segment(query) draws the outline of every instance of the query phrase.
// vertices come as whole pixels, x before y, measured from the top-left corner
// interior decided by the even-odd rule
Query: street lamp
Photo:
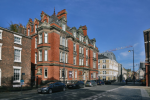
[[[134,72],[134,47],[133,50],[129,50],[128,52],[129,52],[133,51],[133,75],[134,83],[135,85],[135,81],[134,77],[135,79],[134,75],[135,73]]]

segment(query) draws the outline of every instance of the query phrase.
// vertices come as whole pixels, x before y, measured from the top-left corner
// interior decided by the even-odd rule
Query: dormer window
[[[66,26],[63,22],[62,26],[62,30],[65,31],[66,30]]]
[[[93,45],[94,45],[94,49],[95,47],[95,41]]]
[[[28,37],[30,34],[30,29],[28,27]]]
[[[81,35],[79,35],[79,39],[81,42]]]
[[[83,36],[81,39],[82,43],[84,39],[84,38]]]
[[[88,40],[87,38],[86,43],[88,46]]]
[[[72,32],[74,33],[74,37],[76,38],[76,32]]]
[[[37,30],[37,25],[35,25],[35,33],[37,33],[36,28]]]

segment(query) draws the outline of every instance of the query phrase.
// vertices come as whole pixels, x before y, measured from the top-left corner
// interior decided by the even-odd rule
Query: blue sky
[[[140,63],[140,61],[144,61],[145,60],[143,31],[149,28],[150,28],[150,8],[149,3],[150,5],[150,0],[7,0],[3,1],[1,0],[0,3],[0,26],[5,28],[9,26],[8,22],[9,24],[12,20],[13,23],[21,23],[26,26],[27,23],[30,17],[32,19],[36,18],[41,19],[40,15],[42,11],[43,11],[49,15],[52,15],[55,7],[56,13],[64,9],[66,9],[68,14],[67,15],[67,25],[71,27],[75,27],[79,28],[80,25],[86,25],[88,30],[87,29],[87,33],[90,39],[95,38],[96,40],[96,45],[98,48],[100,52],[117,48],[131,45],[134,46],[135,54],[135,65]],[[134,48],[127,48],[122,50],[114,51],[115,56],[116,54],[117,62],[122,64],[124,68],[129,68],[133,69],[133,54],[131,51],[129,54],[128,50],[132,50]],[[136,65],[135,70],[137,70],[138,69]]]

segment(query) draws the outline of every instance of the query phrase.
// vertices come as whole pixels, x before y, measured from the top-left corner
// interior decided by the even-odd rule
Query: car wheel
[[[63,87],[63,91],[66,91],[65,87]]]
[[[49,94],[53,93],[52,92],[52,89],[49,89]]]

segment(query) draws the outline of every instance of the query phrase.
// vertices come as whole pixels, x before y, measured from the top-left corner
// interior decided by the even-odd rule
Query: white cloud
[[[142,56],[145,56],[145,51],[143,51],[139,54]]]
[[[137,43],[132,46],[135,47],[140,43]]]
[[[120,53],[120,54],[125,57],[129,55],[129,53],[127,52],[124,52]]]

